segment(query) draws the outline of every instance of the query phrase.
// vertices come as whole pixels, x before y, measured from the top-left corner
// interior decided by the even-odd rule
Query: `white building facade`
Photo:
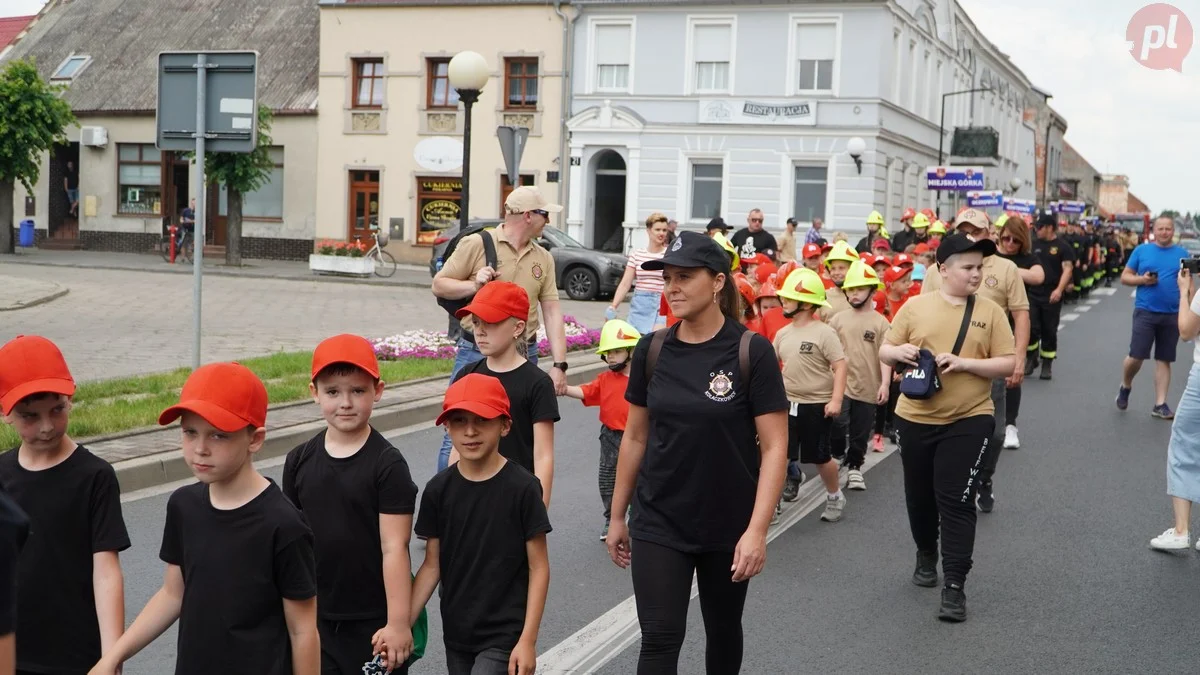
[[[904,207],[936,207],[936,193],[925,189],[925,168],[938,163],[939,125],[945,100],[944,164],[985,165],[986,189],[1002,189],[1021,197],[1034,197],[1033,129],[1022,121],[1032,83],[986,40],[954,1],[897,0],[847,3],[791,2],[696,2],[690,5],[653,1],[576,0],[569,128],[568,231],[592,248],[627,248],[645,243],[644,220],[652,212],[664,212],[686,228],[701,228],[718,214],[737,229],[752,208],[764,211],[768,230],[779,231],[794,216],[805,230],[814,218],[823,218],[828,232],[862,233],[869,212],[881,210],[894,228]],[[999,131],[999,158],[951,159],[952,129],[972,123]],[[850,139],[865,140],[861,171],[846,149]],[[958,203],[956,195],[942,193],[940,212],[945,218]],[[984,87],[990,92],[946,96],[942,94]],[[1012,191],[1013,178],[1020,178],[1021,188]]]

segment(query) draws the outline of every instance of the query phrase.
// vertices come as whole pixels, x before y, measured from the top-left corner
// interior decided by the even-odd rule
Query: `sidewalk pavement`
[[[24,279],[19,277],[4,275],[0,275],[0,311],[7,311],[18,310],[49,302],[69,293],[69,288],[53,282]]]
[[[225,267],[223,258],[209,256],[204,259],[204,274],[208,275],[344,283],[423,288],[430,289],[431,279],[427,266],[400,264],[391,278],[345,276],[313,273],[305,261],[288,261],[245,259],[242,267]],[[16,255],[0,257],[0,265],[14,264],[131,271],[193,275],[194,266],[181,260],[173,264],[167,262],[158,254],[121,253],[94,251],[64,251],[33,249],[17,249]]]
[[[122,492],[126,493],[191,478],[192,473],[184,461],[179,440],[180,436],[178,425],[135,430],[116,435],[88,439],[76,439],[93,453],[111,463],[116,471]],[[381,433],[421,423],[431,423],[441,411],[442,399],[448,385],[448,374],[402,383],[388,387],[372,413],[372,423]],[[325,423],[315,403],[310,401],[273,405],[268,412],[266,442],[254,458],[264,460],[282,456],[324,428]],[[604,366],[589,349],[569,354],[568,384],[577,385],[590,381]],[[549,370],[549,359],[539,362],[543,370]]]

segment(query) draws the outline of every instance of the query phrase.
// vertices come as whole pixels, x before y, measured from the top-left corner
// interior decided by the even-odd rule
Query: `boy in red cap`
[[[876,293],[874,299],[875,309],[890,321],[894,318],[906,301],[911,297],[911,273],[913,269],[911,265],[896,265],[888,268],[882,277],[887,290],[881,290]]]
[[[538,479],[499,452],[502,439],[512,431],[513,425],[506,388],[494,377],[469,373],[452,384],[444,396],[443,411],[435,423],[446,427],[460,460],[430,480],[423,493],[415,531],[426,539],[426,554],[414,580],[410,616],[416,617],[441,583],[440,605],[448,671],[452,675],[479,673],[533,673],[536,666],[537,640],[549,584],[549,566],[546,537],[551,528]]]
[[[109,653],[124,629],[123,578],[118,554],[131,546],[122,516],[119,486],[112,466],[76,443],[66,434],[75,384],[61,351],[48,339],[37,336],[19,336],[0,348],[0,413],[21,439],[20,447],[0,455],[0,485],[28,517],[31,531],[17,562],[17,598],[16,667],[19,672],[84,673],[104,654]]]
[[[321,659],[317,623],[317,588],[312,534],[303,517],[273,481],[258,473],[251,460],[264,444],[268,397],[264,384],[247,367],[234,363],[213,363],[195,370],[184,383],[179,403],[164,410],[158,420],[162,426],[181,419],[183,457],[199,482],[176,490],[168,501],[160,558],[167,564],[164,582],[127,631],[93,669],[91,675],[110,674],[179,620],[175,675],[314,675],[320,671]]]
[[[802,262],[803,266],[820,274],[822,271],[822,263],[823,249],[819,244],[813,243],[808,243],[803,246],[801,254]]]
[[[554,425],[560,418],[554,386],[550,376],[526,358],[527,350],[524,342],[525,326],[529,311],[529,296],[523,288],[511,282],[493,281],[484,286],[467,306],[456,312],[456,318],[472,317],[476,344],[485,359],[461,368],[454,381],[473,373],[491,376],[501,381],[510,402],[511,431],[500,442],[500,454],[520,465],[539,479],[547,508],[551,497],[554,468]],[[450,462],[458,461],[456,455],[451,451]]]
[[[393,673],[407,673],[406,661],[413,648],[410,616],[411,571],[409,544],[418,491],[404,456],[370,424],[372,409],[385,391],[372,343],[357,335],[341,334],[322,341],[313,352],[310,391],[326,422],[326,428],[288,453],[283,469],[282,491],[303,513],[312,530],[317,561],[318,623],[323,674],[361,675],[363,664],[381,652]],[[386,649],[373,649],[374,643],[386,644]]]

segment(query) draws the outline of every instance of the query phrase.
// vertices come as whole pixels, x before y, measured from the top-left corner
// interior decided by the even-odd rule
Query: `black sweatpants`
[[[617,461],[620,447],[623,437],[623,431],[613,429],[601,424],[600,443],[600,454],[598,470],[598,486],[603,508],[603,517],[606,524],[611,520],[611,505],[615,484]]]
[[[1057,334],[1059,326],[1061,313],[1061,301],[1055,304],[1036,302],[1030,304],[1030,328],[1029,353],[1033,353],[1036,348],[1041,358],[1054,359],[1057,355]]]
[[[848,446],[845,465],[848,469],[861,469],[865,460],[867,448],[875,421],[877,404],[860,401],[845,397],[842,413],[848,428]]]
[[[975,502],[977,483],[976,479],[992,436],[994,421],[991,415],[978,415],[943,425],[920,424],[896,417],[904,476],[906,501],[912,535],[918,551],[937,552],[940,533],[943,572],[946,585],[963,586],[971,568],[977,516]]]
[[[888,430],[894,426],[895,418],[894,413],[897,401],[900,394],[900,383],[894,380],[890,383],[888,403],[878,406],[875,421],[875,433],[880,434],[886,434]]]
[[[318,619],[318,630],[320,638],[321,664],[321,675],[361,675],[363,666],[373,659],[371,640],[375,633],[387,623],[386,618],[346,621],[336,621],[325,619]],[[397,674],[409,672],[407,666],[402,665],[390,672]]]
[[[1021,386],[1006,389],[1005,424],[1015,426],[1017,422],[1021,400]]]
[[[637,675],[674,675],[678,673],[679,654],[685,637],[692,579],[695,572],[706,635],[706,672],[710,675],[737,674],[740,670],[743,653],[742,616],[749,582],[732,582],[733,552],[686,553],[642,540],[633,540],[631,573],[642,639]]]

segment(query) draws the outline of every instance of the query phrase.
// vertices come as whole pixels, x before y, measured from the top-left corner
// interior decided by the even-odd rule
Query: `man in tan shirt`
[[[1029,300],[1016,263],[999,256],[989,256],[983,261],[982,280],[977,293],[991,300],[1013,317],[1014,349],[1019,354],[1026,354],[1030,332]],[[1024,361],[1017,363],[1012,373],[993,382],[991,395],[995,411],[996,429],[979,476],[978,505],[981,511],[989,514],[994,508],[993,478],[1003,446],[1003,440],[1006,421],[1006,389],[1020,385],[1024,377]],[[976,240],[989,239],[991,230],[987,215],[977,209],[966,209],[953,221],[956,231]],[[922,294],[934,292],[940,288],[942,280],[939,274],[928,274],[922,288]]]
[[[797,227],[797,222],[795,218],[788,218],[786,222],[786,231],[778,238],[777,245],[778,243],[777,257],[779,264],[796,261],[796,250],[795,231]]]
[[[478,233],[461,239],[450,257],[433,279],[432,291],[435,296],[448,299],[469,299],[486,283],[495,280],[512,282],[525,289],[531,300],[526,332],[530,361],[537,362],[537,331],[539,324],[538,305],[550,344],[553,363],[550,373],[559,396],[566,392],[566,349],[565,326],[559,301],[554,260],[550,253],[537,243],[552,213],[560,212],[563,207],[548,202],[535,187],[523,186],[513,190],[504,202],[505,222],[489,232],[496,249],[496,270],[487,265],[483,241]],[[475,344],[469,316],[461,322],[463,333],[458,342],[451,382],[462,368],[483,358]],[[438,463],[439,472],[447,466],[451,446],[449,438],[445,435]]]
[[[977,477],[995,430],[990,382],[1012,372],[1016,363],[1013,338],[1004,309],[982,294],[975,298],[960,350],[953,352],[969,302],[985,277],[984,259],[995,254],[996,246],[989,240],[975,241],[960,233],[945,238],[937,251],[940,291],[911,298],[897,313],[879,356],[887,366],[917,366],[922,348],[934,354],[942,390],[920,401],[901,395],[895,413],[904,474],[906,502],[910,525],[918,551],[913,583],[924,587],[936,587],[939,533],[945,580],[938,618],[958,622],[966,619],[964,583],[972,564],[976,519],[975,496]]]

